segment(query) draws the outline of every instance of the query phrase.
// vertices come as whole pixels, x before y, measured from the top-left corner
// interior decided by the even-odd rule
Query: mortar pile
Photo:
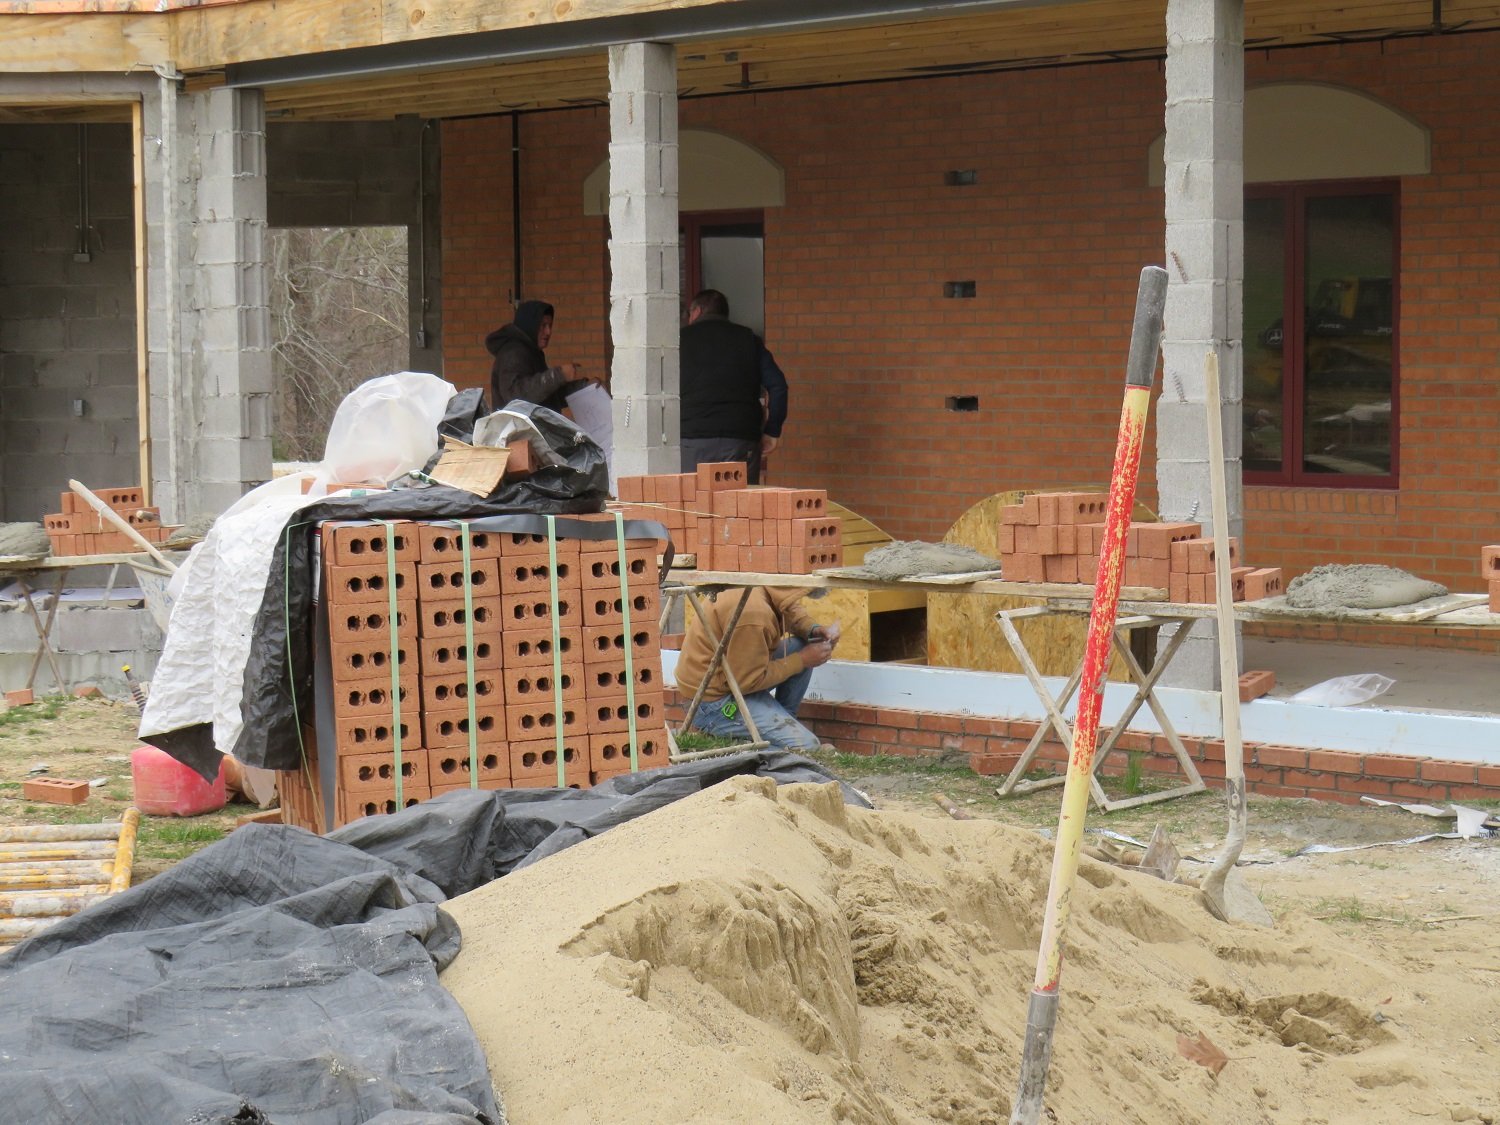
[[[1031,833],[994,823],[845,808],[834,786],[786,786],[748,777],[716,786],[448,903],[464,934],[463,952],[440,978],[464,1007],[480,1038],[511,1121],[722,1122],[1002,1122],[1009,1114],[1045,897],[1049,844]],[[1190,890],[1083,862],[1067,949],[1069,984],[1046,1103],[1063,1122],[1197,1123],[1211,1120],[1361,1122],[1429,1115],[1457,1098],[1494,1109],[1482,1048],[1432,1000],[1473,987],[1440,971],[1389,966],[1307,918],[1282,919],[1275,933],[1230,927],[1211,919]],[[1217,1078],[1177,1053],[1177,1035],[1202,1032],[1233,1059]]]

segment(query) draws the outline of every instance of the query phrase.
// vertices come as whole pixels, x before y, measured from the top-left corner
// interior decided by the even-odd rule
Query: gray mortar
[[[1287,604],[1295,608],[1319,610],[1325,612],[1342,609],[1368,610],[1410,606],[1448,593],[1447,587],[1417,577],[1403,570],[1383,565],[1359,564],[1355,565],[1323,565],[1297,577],[1289,584],[1286,594]]]
[[[211,513],[201,513],[192,517],[174,533],[162,546],[167,547],[189,546],[204,539],[217,518]]]
[[[913,541],[895,541],[867,552],[861,569],[877,579],[894,580],[912,577],[968,573],[999,570],[1000,565],[998,561],[970,548],[947,544],[937,544]]]
[[[39,559],[47,558],[51,552],[50,540],[40,524],[30,522],[0,523],[0,558]]]

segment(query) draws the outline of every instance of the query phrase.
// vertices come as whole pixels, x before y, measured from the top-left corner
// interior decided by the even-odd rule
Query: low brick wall
[[[1386,625],[1356,622],[1247,622],[1242,625],[1243,636],[1271,639],[1314,641],[1352,645],[1434,649],[1500,655],[1500,630],[1433,625],[1429,623]]]
[[[1306,749],[1257,743],[1244,744],[1246,782],[1251,792],[1269,796],[1310,797],[1356,804],[1362,796],[1437,803],[1474,798],[1500,799],[1500,766],[1404,756]],[[842,751],[855,754],[964,755],[975,772],[992,776],[1009,773],[1038,727],[1036,722],[808,701],[799,715],[810,728]],[[1119,739],[1119,748],[1143,753],[1143,771],[1180,776],[1180,769],[1164,736],[1132,731]],[[1223,740],[1182,736],[1182,741],[1206,782],[1213,786],[1225,777]],[[1035,759],[1034,768],[1063,771],[1066,759],[1061,745],[1052,734]],[[1128,757],[1118,752],[1106,763],[1105,774],[1122,774]]]

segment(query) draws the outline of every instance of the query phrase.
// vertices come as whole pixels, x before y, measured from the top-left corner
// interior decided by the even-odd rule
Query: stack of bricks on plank
[[[471,785],[469,701],[472,689],[478,789],[557,786],[557,729],[562,727],[564,775],[569,788],[585,788],[631,769],[627,652],[634,685],[637,763],[643,769],[667,764],[659,627],[660,597],[657,540],[625,541],[626,596],[622,599],[618,540],[557,539],[555,604],[552,595],[552,565],[546,535],[472,531],[467,571],[459,526],[447,523],[399,522],[390,535],[383,524],[322,524],[324,590],[329,609],[339,824],[366,815],[395,811],[395,752],[392,659],[400,669],[403,805]],[[394,554],[397,615],[394,644],[389,616],[389,549]],[[471,596],[473,651],[466,644],[465,584]],[[557,704],[553,678],[560,664],[561,706]],[[558,665],[554,661],[554,613],[558,627]],[[614,523],[609,515],[569,518]]]
[[[654,519],[668,527],[678,549],[696,552],[698,569],[779,574],[801,574],[843,565],[842,532],[839,519],[829,515],[826,490],[746,486],[746,466],[739,462],[701,464],[695,473],[620,478],[617,486],[627,519]]]
[[[70,490],[61,493],[60,512],[43,516],[44,528],[50,540],[52,556],[71,557],[97,554],[130,553],[140,551],[140,546],[92,508],[85,499]],[[96,490],[95,494],[149,543],[163,543],[178,528],[162,525],[159,508],[143,506],[143,491],[139,486]]]
[[[1098,493],[1057,492],[1028,494],[1019,504],[1002,508],[998,539],[1003,576],[1007,581],[1094,584],[1103,543],[1107,497]],[[1123,582],[1127,586],[1167,589],[1169,601],[1180,603],[1209,603],[1215,599],[1215,554],[1212,540],[1203,538],[1199,523],[1130,523]],[[1256,601],[1283,593],[1281,569],[1240,566],[1238,539],[1229,543],[1234,601]]]
[[[1500,614],[1500,545],[1489,545],[1481,548],[1481,571],[1488,584],[1488,608],[1491,613]]]

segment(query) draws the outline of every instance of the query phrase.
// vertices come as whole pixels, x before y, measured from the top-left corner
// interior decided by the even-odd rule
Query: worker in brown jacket
[[[805,596],[821,597],[825,590],[752,588],[725,654],[761,737],[780,749],[803,751],[820,748],[822,741],[795,718],[810,683],[813,669],[829,661],[840,634],[838,623],[816,624],[801,603]],[[713,671],[692,725],[714,736],[743,739],[749,734],[721,666]],[[695,614],[690,613],[675,676],[678,692],[691,698],[705,678],[716,646]],[[714,636],[722,636],[740,599],[738,591],[725,592],[706,605]]]

